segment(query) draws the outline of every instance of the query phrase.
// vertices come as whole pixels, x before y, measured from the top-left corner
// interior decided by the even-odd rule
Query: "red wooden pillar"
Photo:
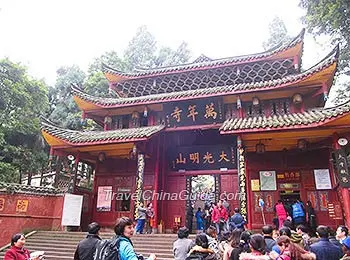
[[[347,227],[350,227],[350,196],[349,189],[345,187],[339,187],[341,195],[342,195],[343,199],[343,207],[345,215],[345,223]],[[340,150],[341,148],[337,141],[338,140],[338,136],[335,135],[333,138],[333,146],[335,150]]]
[[[158,205],[157,196],[155,196],[159,191],[159,181],[160,163],[160,146],[161,138],[162,137],[158,136],[157,145],[155,169],[154,180],[154,188],[153,192],[154,196],[153,195],[154,214],[154,221],[156,226],[151,228],[157,228],[158,224]]]

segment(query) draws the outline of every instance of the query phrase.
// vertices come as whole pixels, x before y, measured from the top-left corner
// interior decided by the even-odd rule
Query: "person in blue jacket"
[[[135,253],[131,239],[133,235],[135,230],[134,227],[133,222],[130,218],[126,217],[122,217],[118,219],[117,218],[116,226],[115,224],[114,230],[119,239],[119,259],[122,260],[136,260],[140,259],[136,253]],[[149,260],[153,260],[157,259],[155,254],[150,254],[149,258],[146,259]]]

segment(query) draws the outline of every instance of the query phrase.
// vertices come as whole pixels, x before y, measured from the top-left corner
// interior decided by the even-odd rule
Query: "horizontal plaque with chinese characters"
[[[220,145],[214,146],[202,146],[180,147],[173,148],[168,151],[169,160],[170,164],[170,169],[174,171],[183,170],[204,170],[237,169],[236,154],[236,149],[232,147],[228,146]]]
[[[208,124],[221,123],[224,121],[223,114],[223,103],[221,98],[213,98],[209,99],[202,99],[187,101],[172,103],[168,103],[164,104],[164,110],[166,114],[166,119],[167,127],[183,126],[204,125]]]

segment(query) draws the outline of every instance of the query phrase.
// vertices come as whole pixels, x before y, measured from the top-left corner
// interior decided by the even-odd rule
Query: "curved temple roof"
[[[227,119],[222,125],[220,129],[220,134],[227,134],[249,132],[284,129],[303,128],[311,127],[309,125],[313,125],[314,127],[328,123],[333,120],[343,116],[350,112],[350,101],[343,104],[335,107],[327,108],[323,108],[313,109],[306,111],[302,113],[294,113],[282,115],[275,115],[267,117],[263,116],[259,116],[244,118]]]
[[[52,142],[48,139],[48,135],[60,141],[61,141],[60,145],[69,145],[80,146],[93,144],[97,144],[122,143],[138,141],[144,140],[157,133],[161,131],[164,127],[163,125],[135,128],[123,129],[104,131],[80,131],[65,129],[56,126],[47,120],[42,118],[41,119],[41,130],[43,135],[49,144],[52,146]]]
[[[293,55],[289,54],[286,54],[290,57],[297,55],[301,55],[304,35],[306,29],[303,29],[300,34],[288,43],[286,44],[281,44],[271,49],[264,52],[254,54],[238,56],[228,58],[216,59],[211,59],[203,55],[202,55],[193,62],[191,63],[173,66],[152,69],[142,70],[138,72],[132,73],[128,73],[117,70],[112,68],[105,64],[104,63],[102,69],[106,76],[108,80],[115,83],[137,78],[161,75],[162,74],[177,73],[195,69],[207,69],[205,68],[224,66],[231,65],[239,63],[244,63],[257,61],[270,58],[277,57],[278,59],[278,55],[300,44],[299,49],[293,52],[297,53]]]
[[[104,98],[91,96],[72,86],[72,92],[77,103],[83,102],[93,104],[98,108],[110,108],[125,107],[137,105],[153,104],[158,103],[163,103],[171,101],[191,99],[214,96],[220,96],[234,94],[239,94],[248,92],[282,88],[295,84],[299,84],[309,79],[317,73],[332,67],[333,73],[336,69],[339,51],[338,45],[333,51],[317,64],[306,71],[293,75],[289,75],[280,79],[250,83],[246,83],[224,86],[183,91],[150,95],[137,97],[123,98]]]

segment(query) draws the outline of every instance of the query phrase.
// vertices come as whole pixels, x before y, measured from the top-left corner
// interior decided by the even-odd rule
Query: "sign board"
[[[111,211],[112,192],[112,186],[100,186],[98,187],[97,202],[96,207],[96,211],[100,212],[104,212]]]
[[[251,182],[251,190],[254,191],[260,191],[260,183],[259,179],[252,179]]]
[[[300,172],[296,171],[291,171],[289,172],[285,172],[277,173],[277,180],[280,182],[300,182],[300,176],[301,178]]]
[[[27,200],[17,200],[16,208],[16,212],[27,212],[28,208],[29,201]]]
[[[338,173],[339,179],[339,183],[341,187],[350,188],[350,175],[348,166],[346,153],[343,148],[339,150],[335,151],[335,158],[336,166]]]
[[[4,198],[0,198],[0,211],[3,211],[5,207],[5,199]]]
[[[62,216],[62,220],[61,225],[64,226],[80,226],[81,214],[82,210],[83,196],[81,195],[65,194],[64,201]]]
[[[328,203],[328,210],[329,218],[336,220],[341,220],[343,219],[342,208],[340,202],[334,202],[332,203]]]
[[[223,105],[222,98],[208,98],[206,99],[196,99],[188,101],[179,102],[173,103],[166,103],[163,105],[166,116],[166,121],[167,127],[187,126],[200,125],[212,124],[217,123],[221,123],[224,121],[223,112]]]
[[[314,172],[315,181],[316,185],[316,189],[319,190],[331,189],[332,188],[330,176],[329,169],[315,169]]]
[[[276,172],[274,171],[261,171],[259,172],[260,180],[260,189],[263,191],[271,190],[275,190],[277,189],[276,180]]]
[[[227,169],[237,169],[236,155],[236,151],[233,147],[221,145],[212,145],[210,146],[201,146],[179,147],[171,148],[168,152],[169,159],[170,165],[170,169],[174,171],[183,170],[218,170],[226,168]]]

